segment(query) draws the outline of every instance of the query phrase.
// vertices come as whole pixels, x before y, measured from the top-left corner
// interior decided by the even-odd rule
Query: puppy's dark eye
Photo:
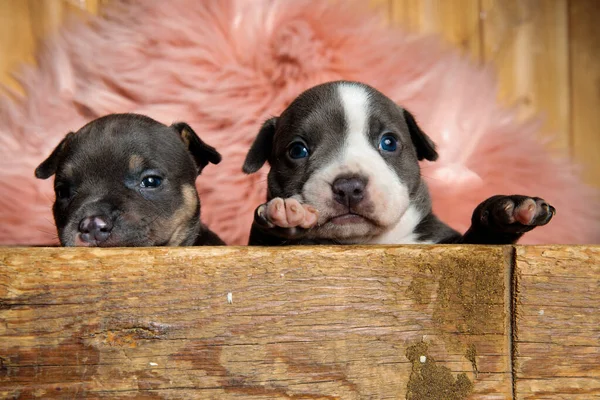
[[[162,178],[157,176],[147,176],[142,180],[141,185],[142,188],[155,188],[159,187],[162,183]]]
[[[68,185],[60,184],[62,185],[57,185],[55,188],[55,193],[57,198],[62,199],[67,199],[71,197],[71,189]]]
[[[394,136],[387,134],[381,138],[379,145],[379,149],[388,152],[393,152],[397,150],[398,144],[397,140]]]
[[[291,158],[294,159],[299,159],[308,157],[309,153],[308,149],[305,144],[304,144],[300,142],[294,142],[290,147],[288,151]]]

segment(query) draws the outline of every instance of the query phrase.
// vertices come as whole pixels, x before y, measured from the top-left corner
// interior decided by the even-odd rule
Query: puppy
[[[255,173],[268,161],[271,167],[268,176],[268,202],[257,207],[249,241],[251,245],[310,244],[367,244],[458,243],[503,244],[514,243],[527,231],[549,222],[556,210],[541,198],[522,196],[495,196],[481,203],[474,211],[471,228],[463,235],[443,223],[433,214],[429,192],[420,172],[419,160],[435,161],[438,156],[433,142],[419,127],[412,115],[375,89],[361,83],[338,81],[316,86],[301,94],[281,115],[265,122],[247,155],[243,168],[246,173]]]
[[[56,198],[52,209],[60,241],[63,246],[157,246],[224,245],[223,241],[200,222],[200,204],[195,184],[196,178],[208,163],[218,164],[222,158],[214,148],[204,143],[185,122],[166,126],[146,116],[131,114],[113,114],[92,121],[76,132],[67,134],[50,155],[35,171],[36,178],[46,179],[56,174],[54,185]]]

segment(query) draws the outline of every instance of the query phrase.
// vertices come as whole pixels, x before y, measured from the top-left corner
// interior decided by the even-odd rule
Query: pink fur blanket
[[[225,158],[220,165],[207,167],[197,182],[202,201],[202,218],[230,244],[245,244],[255,207],[265,199],[266,167],[261,173],[246,177],[241,171],[242,161],[262,121],[278,113],[304,89],[325,81],[341,79],[362,81],[377,88],[413,112],[422,127],[439,144],[440,161],[423,164],[423,175],[427,178],[434,200],[434,210],[442,219],[463,232],[469,225],[471,212],[480,201],[494,194],[528,194],[543,197],[557,207],[557,215],[551,224],[526,235],[522,243],[600,243],[600,215],[595,191],[583,184],[570,161],[552,156],[541,139],[538,122],[518,123],[514,112],[500,106],[496,100],[496,82],[490,70],[475,66],[456,52],[444,50],[436,39],[411,34],[382,25],[380,16],[366,9],[363,1],[281,0],[229,0],[125,1],[113,1],[102,17],[70,24],[46,43],[38,55],[38,67],[23,70],[20,77],[27,95],[12,94],[0,99],[0,160],[3,189],[0,198],[0,244],[40,244],[57,243],[50,209],[53,197],[52,182],[35,180],[32,172],[66,133],[97,117],[112,112],[133,112],[146,114],[163,122],[186,121],[210,144],[216,146]]]

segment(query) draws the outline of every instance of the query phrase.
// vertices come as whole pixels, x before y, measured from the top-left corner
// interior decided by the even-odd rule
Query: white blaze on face
[[[331,185],[338,176],[342,175],[355,174],[368,179],[365,202],[370,202],[371,207],[366,207],[362,215],[376,222],[386,231],[394,228],[408,208],[409,204],[409,194],[408,189],[395,172],[385,161],[369,138],[369,93],[361,86],[349,84],[340,84],[337,88],[344,112],[347,131],[343,135],[340,131],[340,145],[341,149],[329,164],[314,173],[306,183],[303,189],[303,197],[306,202],[316,207],[319,212],[319,224],[325,223],[328,219],[338,214],[332,208],[334,201]],[[350,236],[354,234],[364,235],[381,234],[382,230],[364,223],[341,227],[334,233]]]

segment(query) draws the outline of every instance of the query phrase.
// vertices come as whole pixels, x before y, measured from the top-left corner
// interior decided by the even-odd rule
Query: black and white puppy
[[[200,203],[195,184],[196,178],[208,163],[219,164],[221,155],[212,147],[203,142],[185,122],[166,126],[146,116],[134,114],[113,114],[92,121],[75,133],[71,132],[62,140],[47,159],[39,165],[35,172],[37,178],[46,179],[56,174],[54,185],[56,197],[53,212],[60,242],[64,246],[100,246],[105,247],[134,246],[224,245],[223,241],[200,221]]]
[[[438,156],[433,142],[419,127],[410,113],[373,88],[361,83],[339,81],[319,85],[304,92],[278,117],[270,119],[264,123],[247,156],[242,170],[247,173],[255,173],[268,161],[271,167],[268,176],[268,202],[257,207],[249,242],[253,245],[310,244],[324,243],[341,244],[479,243],[496,244],[514,243],[527,231],[549,222],[556,210],[541,198],[522,196],[495,196],[480,204],[474,212],[470,229],[463,236],[442,222],[433,214],[429,192],[420,172],[419,160],[435,161]]]

